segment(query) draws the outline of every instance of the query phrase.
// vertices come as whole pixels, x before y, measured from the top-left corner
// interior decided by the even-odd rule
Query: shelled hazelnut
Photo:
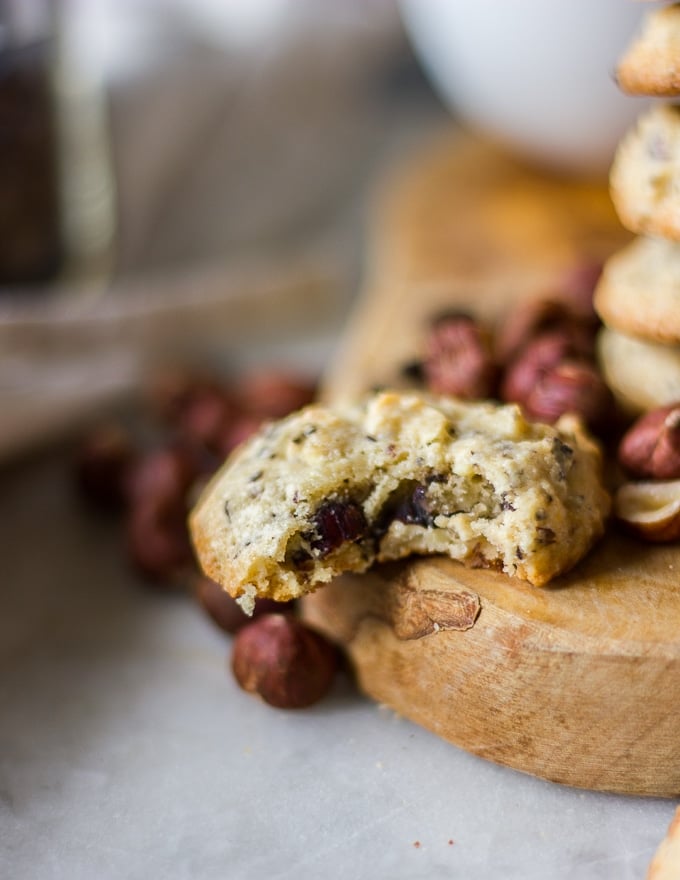
[[[422,365],[423,376],[428,389],[439,394],[449,394],[465,399],[485,399],[495,394],[498,371],[490,352],[490,340],[478,322],[468,314],[459,312],[450,312],[438,316],[432,321],[426,342],[426,353]]]
[[[216,447],[220,456],[226,458],[233,450],[257,431],[262,424],[263,418],[257,415],[245,413],[224,426],[216,443]]]
[[[241,629],[234,639],[231,663],[233,674],[240,687],[247,692],[257,695],[274,707],[288,709],[308,707],[320,700],[331,688],[338,666],[338,650],[323,636],[292,616],[279,614],[266,614]]]
[[[594,307],[594,295],[595,289],[602,273],[603,265],[600,260],[586,258],[577,262],[567,269],[559,280],[559,289],[562,297],[577,314],[583,316],[596,324],[600,322]]]
[[[289,373],[269,367],[252,370],[245,373],[237,383],[236,392],[242,411],[261,420],[280,418],[312,402],[316,393],[316,384]]]
[[[185,412],[195,400],[208,395],[223,398],[227,393],[226,385],[214,376],[180,367],[168,367],[157,372],[150,377],[144,390],[145,407],[150,416],[169,426],[173,426],[180,422]]]
[[[548,371],[567,359],[579,360],[584,354],[579,342],[567,329],[556,329],[544,332],[529,341],[507,368],[504,373],[500,388],[500,396],[503,401],[522,403],[528,398],[536,384]]]
[[[128,501],[133,505],[147,501],[157,502],[166,501],[179,505],[186,502],[190,490],[194,483],[203,472],[200,460],[192,450],[185,446],[177,444],[171,444],[152,449],[139,457],[128,472],[126,480],[126,492]]]
[[[193,553],[186,526],[186,505],[166,498],[155,498],[137,503],[130,510],[126,524],[126,537],[129,558],[136,570],[151,582],[173,584],[179,577],[184,576],[193,566]]]
[[[557,331],[569,337],[573,350],[586,357],[592,357],[594,352],[596,323],[565,300],[556,298],[538,298],[521,304],[507,315],[497,329],[494,344],[495,356],[498,362],[507,367],[519,356],[530,343],[542,334]]]
[[[226,429],[239,415],[232,400],[220,389],[206,387],[195,391],[185,402],[177,414],[175,422],[178,432],[186,441],[199,449],[204,449],[213,453],[219,453],[220,439]]]
[[[630,427],[621,440],[618,450],[618,460],[622,467],[634,477],[666,480],[680,478],[680,401],[679,403],[655,409],[643,415]]]
[[[603,378],[595,366],[584,362],[564,360],[542,373],[529,393],[520,403],[529,418],[548,423],[553,423],[561,416],[567,413],[575,413],[592,429],[596,430],[604,427],[611,418],[614,408],[613,397]]]

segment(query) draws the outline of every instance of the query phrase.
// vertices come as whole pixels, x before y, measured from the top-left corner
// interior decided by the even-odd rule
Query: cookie
[[[680,243],[659,238],[639,237],[607,260],[595,290],[594,307],[606,325],[623,333],[649,341],[667,344],[680,344]]]
[[[613,203],[623,225],[635,233],[680,240],[680,107],[673,104],[659,104],[640,116],[635,126],[624,136],[617,149],[610,173],[610,190]]]
[[[640,31],[622,57],[616,69],[616,80],[621,89],[629,94],[657,96],[673,96],[680,95],[680,5],[676,3],[654,10],[647,15]]]
[[[605,327],[598,336],[598,356],[605,379],[620,405],[629,412],[636,413],[680,401],[680,347],[652,343],[620,333],[614,329]]]
[[[284,600],[303,595],[342,572],[363,572],[377,561],[395,560],[411,554],[444,554],[470,565],[495,567],[539,586],[574,565],[602,532],[610,501],[599,478],[600,458],[598,447],[582,433],[578,421],[566,418],[560,428],[527,422],[515,405],[472,403],[408,392],[382,392],[352,404],[313,405],[265,428],[239,448],[207,487],[190,518],[191,533],[202,569],[249,608],[259,595]]]

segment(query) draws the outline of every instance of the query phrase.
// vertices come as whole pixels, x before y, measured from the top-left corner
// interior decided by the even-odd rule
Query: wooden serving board
[[[344,576],[305,600],[305,617],[345,646],[365,693],[472,753],[550,780],[586,788],[669,797],[680,794],[680,547],[646,545],[618,534],[612,525],[604,540],[576,569],[541,589],[492,571],[471,570],[444,558],[423,558],[377,568],[364,576]],[[399,386],[402,366],[420,355],[428,317],[445,306],[463,306],[490,321],[520,306],[522,298],[549,291],[564,269],[585,258],[604,258],[629,239],[612,210],[605,183],[579,183],[542,177],[513,164],[489,146],[454,135],[387,182],[374,219],[366,288],[325,386],[328,398],[352,395],[376,385]]]

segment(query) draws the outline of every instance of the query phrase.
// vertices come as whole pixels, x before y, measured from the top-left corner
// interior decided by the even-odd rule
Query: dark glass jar
[[[39,284],[53,280],[61,268],[63,252],[60,229],[60,201],[58,177],[56,117],[52,84],[53,54],[48,5],[32,1],[10,2],[0,3],[0,285],[7,286]]]

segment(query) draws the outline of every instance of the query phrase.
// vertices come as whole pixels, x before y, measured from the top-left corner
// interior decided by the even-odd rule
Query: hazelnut
[[[561,293],[570,306],[579,314],[596,324],[600,322],[595,310],[593,303],[595,289],[602,272],[602,262],[594,259],[584,259],[570,267],[564,274],[559,285]]]
[[[235,417],[235,409],[233,404],[221,390],[212,388],[201,388],[194,391],[177,414],[176,419],[177,428],[186,441],[200,449],[216,452],[219,450],[220,439],[225,429]]]
[[[595,327],[592,321],[581,314],[567,302],[558,298],[540,298],[521,304],[509,314],[497,330],[494,347],[496,360],[501,364],[508,365],[519,356],[528,344],[536,337],[546,332],[561,331],[569,335],[573,349],[588,357],[593,355],[595,344]]]
[[[500,388],[500,396],[504,401],[523,403],[529,395],[540,378],[549,370],[566,359],[580,359],[584,353],[580,346],[580,341],[565,328],[542,333],[531,340],[506,370]]]
[[[193,559],[193,553],[186,524],[186,507],[171,500],[161,498],[142,501],[135,504],[128,515],[127,528],[127,543],[129,558],[136,570],[148,580],[156,582],[166,581],[170,582],[190,569]]]
[[[426,344],[426,354],[422,367],[426,385],[432,391],[439,394],[449,394],[465,399],[484,399],[494,395],[497,377],[497,368],[491,357],[489,342],[474,318],[464,313],[446,313],[436,318],[432,323]]]
[[[197,373],[181,368],[163,370],[152,378],[146,391],[146,395],[151,411],[164,422],[173,425],[178,423],[186,409],[197,396],[209,394],[217,396],[226,396],[226,389],[214,376]]]
[[[680,540],[680,480],[635,482],[626,483],[619,487],[614,498],[614,514],[620,524],[633,534],[647,541],[655,543],[665,543]]]
[[[118,423],[107,423],[96,427],[85,437],[77,453],[75,465],[75,475],[77,486],[82,496],[89,502],[102,509],[115,510],[123,506],[126,496],[126,480],[135,457],[135,451],[131,440],[126,430]]]
[[[169,502],[178,506],[185,503],[191,488],[202,472],[198,459],[191,451],[182,446],[173,445],[152,450],[139,458],[129,470],[126,483],[127,495],[131,503],[159,502]]]
[[[196,578],[193,587],[194,595],[203,609],[219,628],[226,632],[234,634],[251,622],[255,618],[264,614],[280,612],[284,613],[293,612],[294,602],[283,603],[268,599],[256,599],[252,617],[247,615],[234,598],[212,579],[201,575]]]
[[[235,637],[231,662],[233,674],[241,688],[260,697],[270,705],[280,708],[302,708],[312,705],[324,696],[331,687],[338,665],[337,649],[321,635],[290,615],[266,614],[242,628]]]
[[[618,450],[618,460],[622,467],[636,477],[667,480],[680,478],[680,403],[652,410],[641,417],[630,427],[621,440]]]
[[[593,428],[604,426],[614,411],[614,407],[612,395],[596,367],[584,362],[565,360],[543,373],[521,404],[528,417],[540,421],[552,423],[565,413],[573,413],[581,417],[586,424]]]
[[[272,368],[249,371],[238,382],[238,396],[241,407],[246,412],[260,419],[278,419],[312,402],[316,393],[315,383]]]
[[[223,457],[227,456],[238,446],[255,433],[262,425],[263,419],[255,415],[244,414],[225,425],[217,441],[216,448],[219,454]]]

